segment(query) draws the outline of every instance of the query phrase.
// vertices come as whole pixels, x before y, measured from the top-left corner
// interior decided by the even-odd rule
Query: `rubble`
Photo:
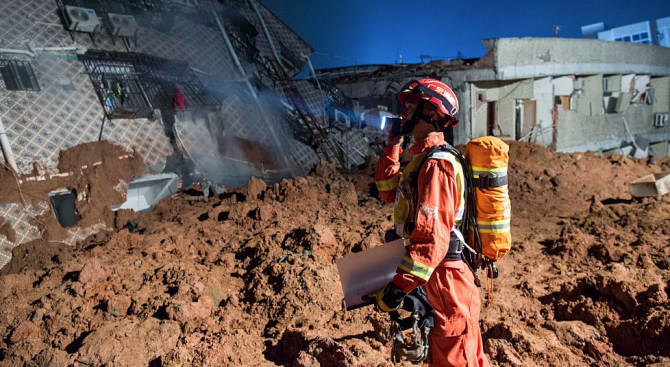
[[[189,189],[161,201],[153,212],[126,216],[113,228],[91,236],[74,247],[38,241],[18,246],[12,262],[0,271],[0,358],[8,365],[164,366],[279,365],[302,366],[352,366],[387,365],[391,362],[388,317],[367,307],[345,313],[335,260],[349,253],[379,245],[390,228],[392,208],[379,200],[373,181],[374,166],[346,175],[324,162],[309,175],[267,185],[252,178],[247,186],[211,198]],[[513,211],[512,234],[515,242],[509,254],[499,262],[500,276],[495,282],[495,299],[491,307],[482,309],[481,322],[485,350],[494,366],[646,365],[670,363],[670,300],[670,197],[632,199],[626,184],[637,177],[662,171],[668,161],[654,163],[620,156],[601,157],[590,153],[556,154],[534,144],[512,142],[510,152],[510,191]]]

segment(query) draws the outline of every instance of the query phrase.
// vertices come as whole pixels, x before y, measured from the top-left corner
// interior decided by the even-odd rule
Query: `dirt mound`
[[[391,228],[391,206],[381,204],[372,181],[373,166],[360,173],[342,176],[332,165],[322,164],[309,177],[287,180],[269,186],[252,179],[249,186],[216,198],[182,194],[164,199],[152,213],[118,218],[117,230],[96,234],[74,248],[36,259],[18,260],[0,278],[0,358],[9,365],[162,366],[280,365],[303,366],[360,366],[388,364],[390,354],[387,316],[366,308],[345,313],[334,259],[381,244],[386,231]],[[670,362],[669,304],[670,268],[670,198],[632,200],[627,192],[626,181],[661,170],[661,166],[622,157],[600,157],[590,154],[561,155],[530,144],[511,144],[510,187],[513,203],[513,250],[500,262],[493,306],[482,310],[482,327],[486,350],[495,366],[557,365],[644,365]],[[33,254],[33,243],[23,252]]]

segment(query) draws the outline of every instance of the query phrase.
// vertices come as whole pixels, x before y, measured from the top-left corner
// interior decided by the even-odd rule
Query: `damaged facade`
[[[330,75],[339,87],[351,97],[387,106],[392,112],[398,113],[393,96],[407,81],[421,77],[431,77],[441,79],[454,88],[460,101],[459,124],[455,129],[453,140],[455,144],[463,144],[471,139],[487,135],[537,143],[561,152],[593,151],[630,153],[639,156],[653,155],[660,157],[668,156],[670,95],[670,50],[660,46],[580,39],[540,38],[509,38],[483,41],[489,52],[482,59],[464,60],[453,60],[447,65],[435,62],[424,65],[403,65],[380,67],[365,73],[350,73],[354,69],[322,70],[321,75]],[[378,126],[381,121],[372,119],[372,124]]]
[[[18,182],[52,182],[57,175],[78,174],[58,171],[59,152],[88,143],[104,140],[136,153],[144,159],[146,173],[175,172],[187,183],[203,178],[230,185],[244,184],[252,174],[271,181],[306,172],[324,157],[342,166],[361,164],[370,151],[363,137],[350,131],[355,115],[334,118],[334,107],[346,111],[351,102],[331,85],[317,86],[307,81],[290,81],[306,63],[313,49],[262,5],[254,1],[151,1],[24,0],[19,2],[3,2],[0,8],[0,116],[8,145],[5,159],[20,175]],[[13,233],[12,238],[0,235],[0,267],[9,262],[13,246],[43,237],[34,220],[57,204],[46,195],[19,200],[12,194],[0,199],[0,225]],[[105,227],[101,220],[85,228],[71,227],[63,241],[70,244]],[[71,206],[69,194],[75,195],[78,203],[89,198],[86,192],[73,192],[54,181],[53,190],[62,189],[58,204]],[[116,189],[126,195],[130,182],[120,182]],[[174,184],[174,175],[157,179]],[[6,181],[14,184],[14,177],[5,174]]]

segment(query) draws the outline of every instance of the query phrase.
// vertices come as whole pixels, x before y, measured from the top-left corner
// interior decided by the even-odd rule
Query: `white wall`
[[[643,39],[633,39],[632,36],[646,33],[647,37],[648,43],[652,44],[654,39],[651,30],[651,25],[649,21],[636,23],[607,30],[598,32],[598,39],[610,41],[621,40],[621,38],[626,38],[622,41],[638,43],[642,43]]]
[[[552,112],[554,101],[552,78],[550,77],[540,79],[536,79],[533,84],[533,90],[534,98],[537,102],[536,108],[537,118],[537,123],[535,132],[532,134],[529,141],[542,145],[547,146],[551,145],[552,141]]]
[[[656,22],[657,28],[657,32],[658,45],[666,47],[670,47],[670,16],[665,18],[659,19]]]

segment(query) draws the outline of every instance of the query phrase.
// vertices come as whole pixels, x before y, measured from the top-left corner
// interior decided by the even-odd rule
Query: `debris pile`
[[[299,177],[271,185],[251,178],[248,187],[206,198],[197,185],[162,201],[152,213],[117,216],[114,229],[94,235],[74,247],[36,241],[16,247],[12,262],[0,271],[0,359],[13,366],[56,365],[103,366],[205,366],[267,364],[299,366],[386,365],[390,358],[387,316],[366,308],[344,313],[335,258],[382,244],[385,232],[391,228],[391,207],[380,202],[372,179],[374,167],[343,176],[331,165],[322,162],[308,178]],[[670,199],[666,197],[632,200],[625,184],[638,177],[665,169],[668,162],[653,163],[621,156],[601,157],[589,153],[560,155],[533,144],[511,143],[510,187],[513,209],[513,250],[498,264],[502,275],[496,281],[494,305],[481,311],[485,350],[495,366],[556,365],[645,365],[670,362],[670,300]]]

